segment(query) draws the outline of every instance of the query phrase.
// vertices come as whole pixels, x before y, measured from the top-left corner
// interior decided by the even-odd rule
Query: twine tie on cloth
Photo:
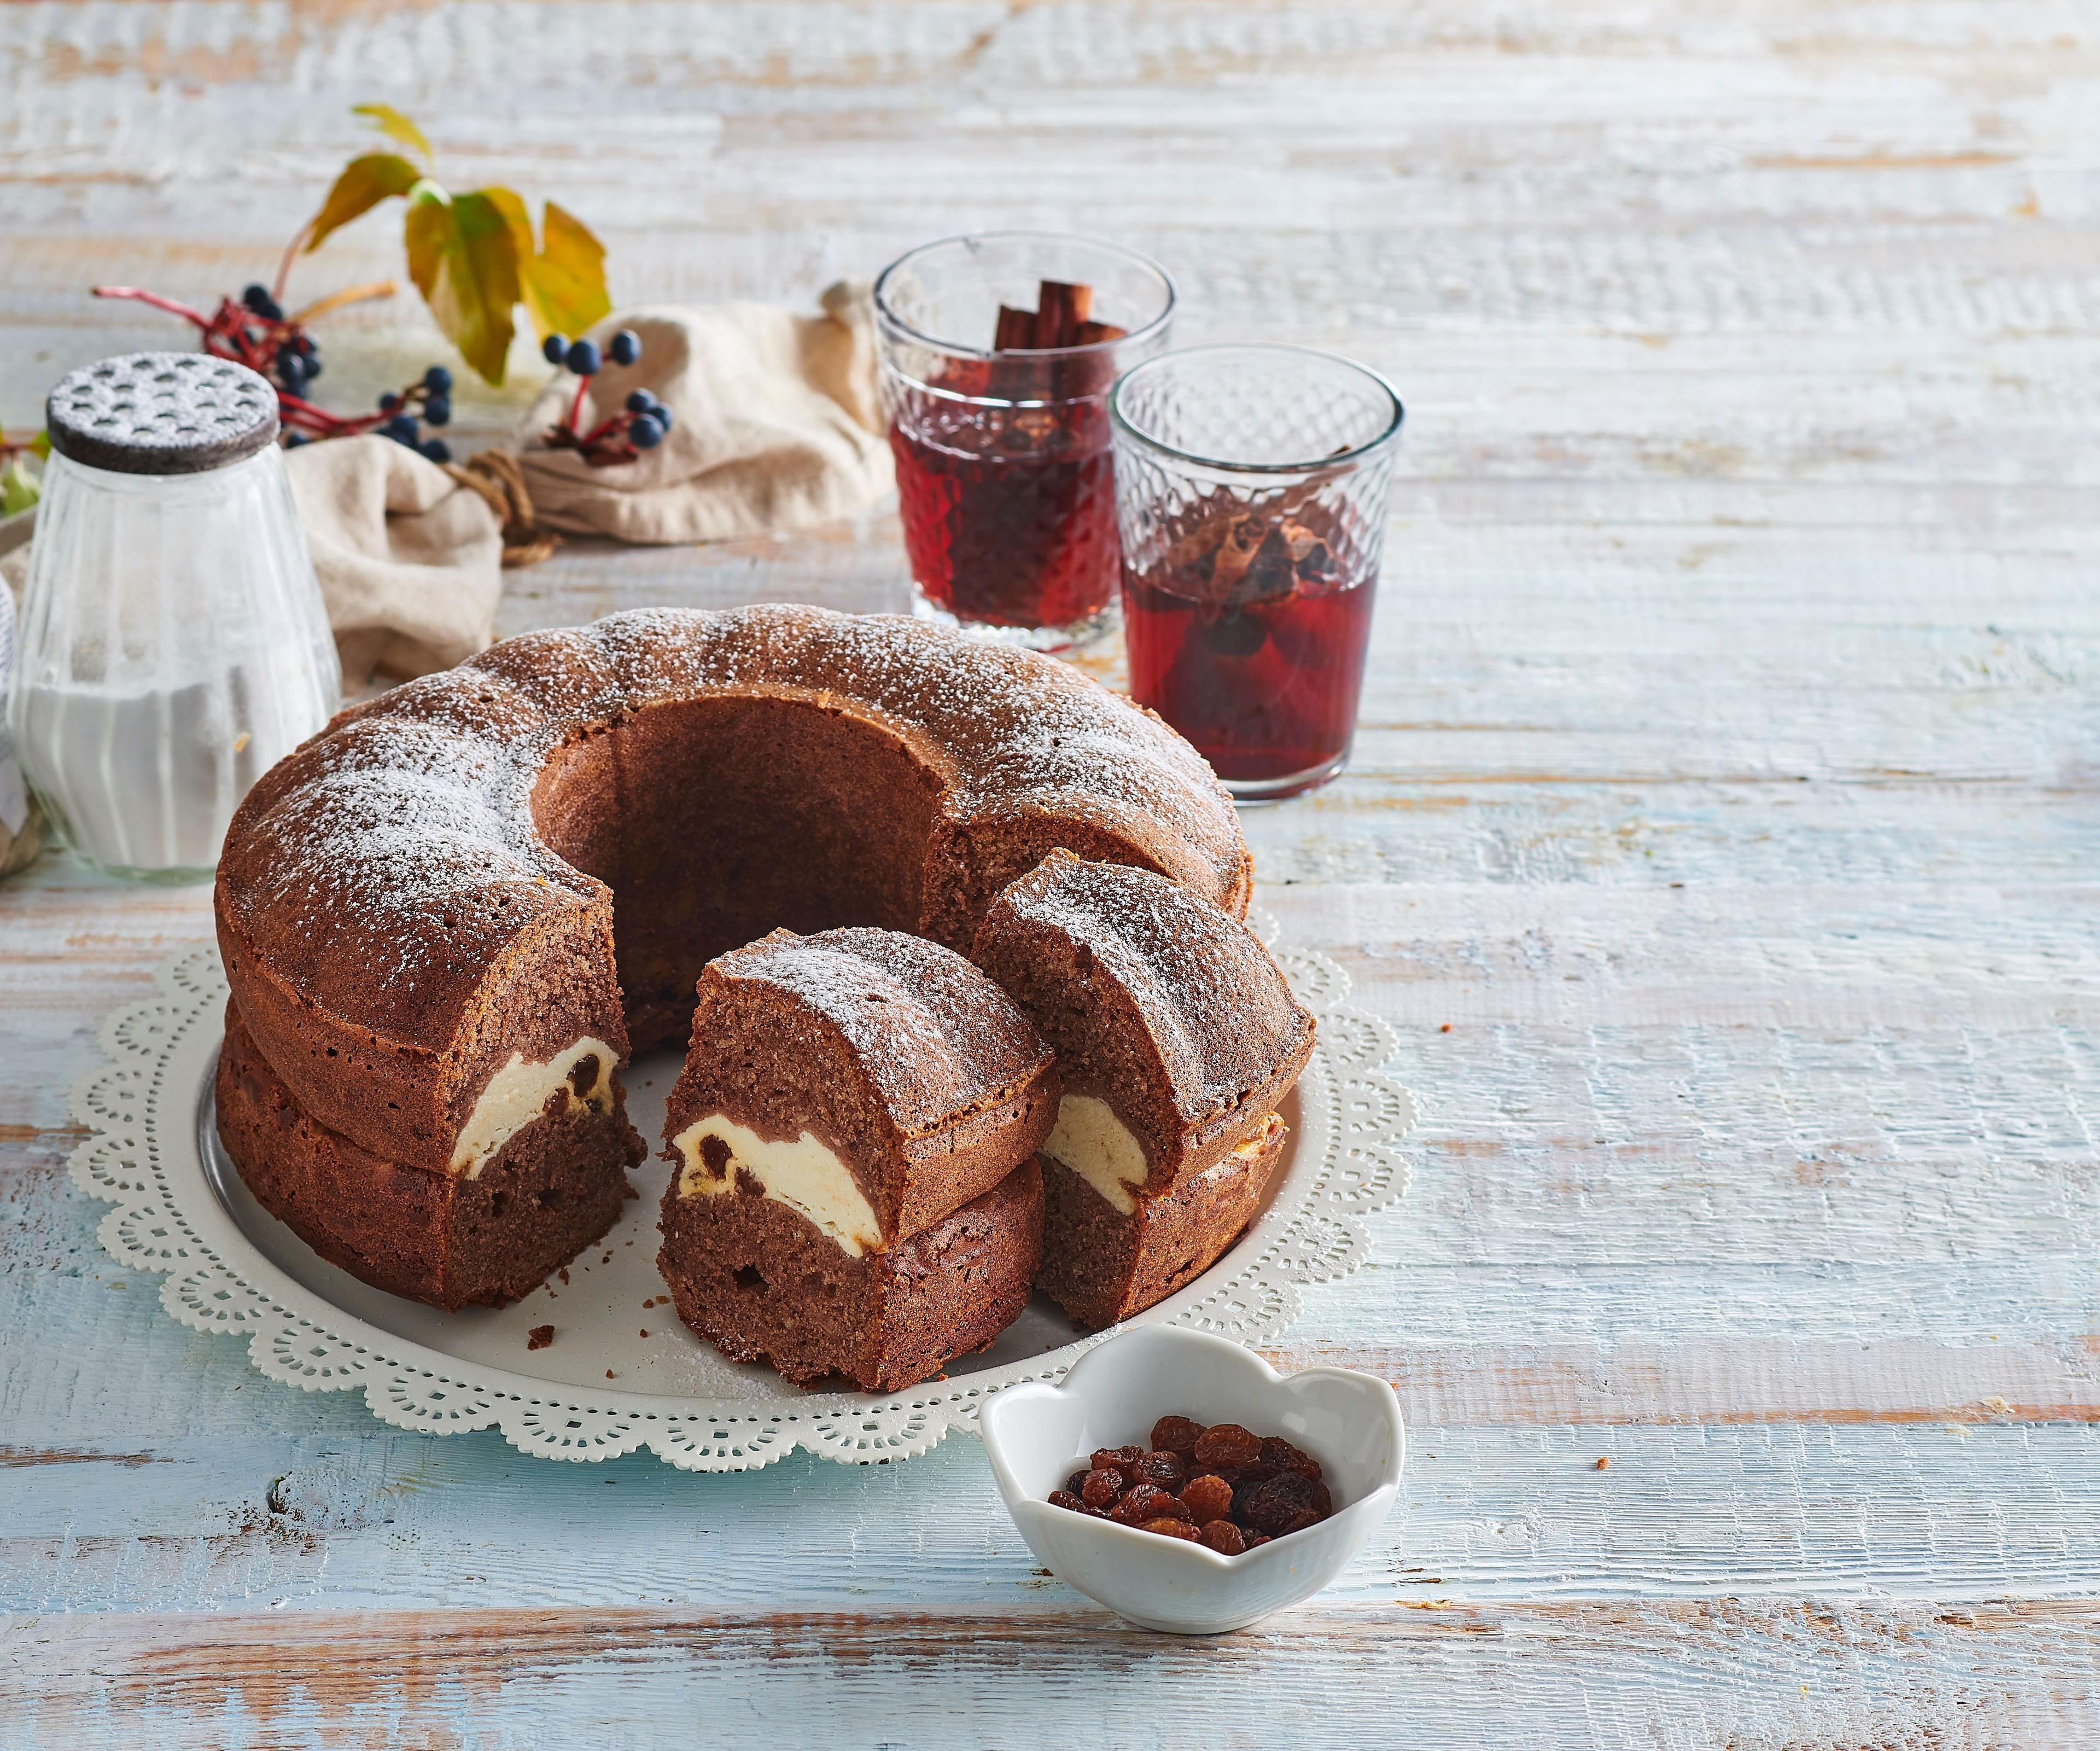
[[[503,542],[501,565],[506,570],[539,564],[562,544],[561,534],[536,526],[532,502],[523,470],[516,457],[505,451],[488,451],[474,455],[464,464],[443,464],[444,472],[461,484],[479,493],[499,520]]]

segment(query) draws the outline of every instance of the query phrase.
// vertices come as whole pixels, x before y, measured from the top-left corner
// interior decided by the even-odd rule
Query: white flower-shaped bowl
[[[979,1419],[985,1446],[1001,1497],[1030,1550],[1054,1574],[1132,1623],[1155,1630],[1205,1635],[1238,1629],[1312,1596],[1329,1583],[1386,1519],[1396,1501],[1405,1457],[1405,1430],[1396,1395],[1387,1382],[1361,1372],[1324,1368],[1281,1376],[1251,1351],[1220,1337],[1162,1324],[1124,1331],[1086,1353],[1060,1383],[1011,1386],[987,1401]],[[1229,1422],[1290,1439],[1320,1461],[1336,1509],[1327,1520],[1237,1557],[1052,1506],[1047,1499],[1096,1448],[1147,1444],[1154,1422],[1174,1413],[1209,1425]]]

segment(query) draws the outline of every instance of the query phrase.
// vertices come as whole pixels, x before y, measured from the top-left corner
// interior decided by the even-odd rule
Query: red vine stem
[[[575,431],[582,400],[588,389],[590,381],[589,376],[580,376],[566,422],[567,427],[571,432]]]
[[[179,302],[140,288],[115,285],[98,285],[90,289],[95,297],[135,300],[189,321],[202,330],[209,331],[213,325],[211,321],[192,307]]]

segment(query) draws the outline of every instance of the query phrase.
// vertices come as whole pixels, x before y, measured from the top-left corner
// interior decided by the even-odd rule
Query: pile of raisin
[[[1183,1416],[1167,1416],[1154,1425],[1149,1451],[1134,1445],[1098,1450],[1048,1499],[1055,1506],[1166,1537],[1198,1542],[1224,1555],[1235,1555],[1327,1519],[1334,1508],[1319,1463],[1286,1439],[1260,1436],[1236,1423],[1204,1426]]]

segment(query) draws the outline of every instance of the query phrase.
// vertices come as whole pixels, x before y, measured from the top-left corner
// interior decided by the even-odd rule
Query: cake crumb
[[[569,1271],[566,1267],[562,1267],[558,1270],[558,1274],[562,1282],[567,1286],[571,1281]]]
[[[1452,1024],[1447,1023],[1440,1025],[1440,1032],[1448,1033],[1452,1031]]]
[[[536,1351],[550,1346],[554,1340],[555,1328],[550,1324],[544,1324],[531,1329],[528,1333],[527,1351]]]
[[[1611,1461],[1608,1457],[1599,1457],[1595,1461],[1595,1469],[1600,1471],[1608,1469]]]
[[[649,1337],[650,1333],[647,1329],[642,1327],[639,1331],[639,1335],[642,1339]]]
[[[615,1377],[615,1372],[609,1369],[606,1372],[605,1377],[610,1380]]]

